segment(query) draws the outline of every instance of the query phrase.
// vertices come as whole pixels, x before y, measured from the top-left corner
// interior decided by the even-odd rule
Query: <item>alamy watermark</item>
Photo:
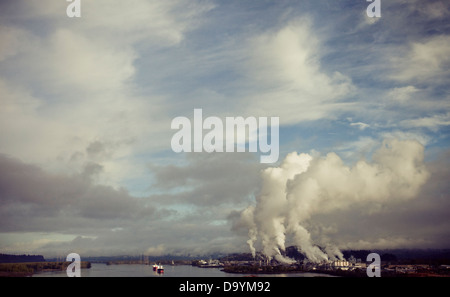
[[[81,258],[79,254],[75,253],[71,253],[66,257],[66,261],[71,262],[73,263],[69,264],[66,270],[66,273],[68,277],[81,277]]]
[[[213,116],[203,119],[203,113],[202,109],[194,109],[193,126],[189,118],[180,116],[173,119],[171,123],[171,129],[175,129],[179,130],[173,136],[171,142],[171,147],[173,151],[177,153],[184,152],[236,152],[245,152],[248,143],[248,152],[261,152],[260,163],[273,163],[278,161],[279,155],[279,117],[270,117],[270,127],[267,117],[248,117],[244,119],[243,117],[226,117],[224,124],[221,118]],[[205,136],[202,134],[206,130]]]
[[[381,0],[366,0],[367,2],[371,2],[373,3],[369,4],[366,10],[366,12],[367,16],[373,18],[373,17],[377,17],[377,18],[381,17]]]
[[[81,17],[81,0],[66,0],[67,2],[71,2],[67,7],[66,12],[67,16],[71,18],[76,17]],[[377,17],[377,18],[381,17],[381,0],[365,0],[372,3],[368,5],[368,6],[366,10],[367,16],[373,18],[373,17]]]
[[[68,6],[66,10],[66,15],[71,18],[76,17],[81,17],[81,0],[66,0],[67,2],[71,2]]]
[[[378,253],[371,253],[367,256],[366,261],[370,261],[372,262],[371,264],[367,266],[366,273],[368,277],[380,277],[381,275],[381,259]]]

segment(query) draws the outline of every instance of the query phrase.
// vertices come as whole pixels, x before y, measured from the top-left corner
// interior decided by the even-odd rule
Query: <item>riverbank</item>
[[[333,273],[333,271],[323,270],[325,271],[319,270],[305,270],[298,267],[281,265],[265,266],[253,265],[255,266],[245,265],[234,265],[232,266],[225,266],[222,270],[223,272],[237,274],[260,275],[290,274],[303,273],[313,273],[322,274],[328,276],[332,275],[335,276],[343,276],[338,273]],[[359,276],[359,274],[355,273],[351,276]]]
[[[40,272],[53,271],[65,271],[71,262],[29,262],[27,263],[0,263],[0,277],[29,277],[36,273]],[[90,268],[92,263],[83,261],[81,263],[81,268]]]
[[[347,277],[353,278],[356,277],[367,277],[367,271],[363,269],[344,270],[340,269],[303,269],[297,266],[286,266],[282,265],[264,266],[237,265],[235,266],[226,266],[222,271],[229,273],[241,274],[256,275],[292,274],[299,273],[312,273],[326,276]],[[407,273],[403,272],[398,272],[391,270],[382,269],[381,276],[390,278],[397,277],[449,277],[450,273],[447,271],[438,271],[426,270],[418,272],[411,272]]]

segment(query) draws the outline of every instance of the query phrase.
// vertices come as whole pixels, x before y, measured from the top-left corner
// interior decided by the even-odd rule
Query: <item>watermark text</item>
[[[367,16],[371,18],[376,17],[378,18],[381,17],[381,0],[366,0],[367,2],[371,2],[373,3],[369,4],[366,10],[366,12]]]
[[[81,259],[79,254],[75,253],[71,253],[66,257],[66,261],[72,262],[73,263],[69,264],[66,270],[67,276],[70,277],[81,277]]]
[[[81,17],[81,0],[66,0],[67,2],[71,2],[67,7],[66,12],[67,16],[71,18],[76,17]]]
[[[370,261],[372,262],[371,264],[367,266],[366,272],[368,277],[380,277],[381,275],[381,266],[380,268],[381,260],[379,254],[375,253],[371,253],[367,256],[366,261]]]
[[[177,117],[172,120],[170,128],[179,130],[173,136],[171,142],[171,147],[173,151],[177,153],[184,152],[225,152],[245,152],[248,143],[248,152],[256,152],[261,152],[260,163],[273,163],[278,161],[279,155],[279,117],[270,117],[270,126],[267,117],[248,117],[244,119],[243,117],[226,117],[225,123],[218,117],[211,116],[203,119],[203,113],[202,109],[194,109],[193,126],[190,119],[186,117]],[[202,135],[205,129],[207,134]]]

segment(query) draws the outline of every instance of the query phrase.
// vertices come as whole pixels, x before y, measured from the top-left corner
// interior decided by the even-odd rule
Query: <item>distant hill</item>
[[[14,255],[4,254],[0,254],[0,263],[15,263],[34,262],[45,262],[44,256],[40,255]]]

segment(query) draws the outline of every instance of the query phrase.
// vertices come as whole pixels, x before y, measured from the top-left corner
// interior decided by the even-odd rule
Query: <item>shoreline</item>
[[[242,274],[255,275],[265,275],[286,274],[307,273],[311,273],[322,274],[328,276],[343,276],[343,274],[347,274],[345,276],[362,276],[362,273],[359,271],[351,272],[350,271],[351,275],[349,275],[347,271],[339,271],[317,270],[305,270],[296,268],[281,266],[266,266],[262,267],[242,266],[225,266],[221,271],[228,273]],[[365,272],[363,276],[366,276]]]
[[[368,278],[367,274],[365,270],[356,270],[352,271],[346,270],[300,270],[292,269],[283,271],[283,270],[266,271],[250,270],[249,271],[248,267],[242,266],[235,267],[231,266],[234,269],[221,269],[221,271],[228,273],[242,274],[246,274],[250,276],[266,275],[285,274],[308,273],[322,274],[328,277],[332,276],[333,277],[362,278]],[[430,273],[432,272],[424,273],[397,273],[389,271],[382,271],[381,276],[384,277],[393,278],[391,277],[397,278],[399,277],[404,278],[417,277],[421,278],[426,277],[449,277],[449,274]],[[239,270],[238,268],[244,268],[243,270]]]
[[[42,272],[63,271],[67,269],[67,267],[73,262],[25,262],[21,263],[0,263],[0,277],[30,277],[35,274]],[[80,268],[90,268],[92,263],[85,261],[81,261]]]

